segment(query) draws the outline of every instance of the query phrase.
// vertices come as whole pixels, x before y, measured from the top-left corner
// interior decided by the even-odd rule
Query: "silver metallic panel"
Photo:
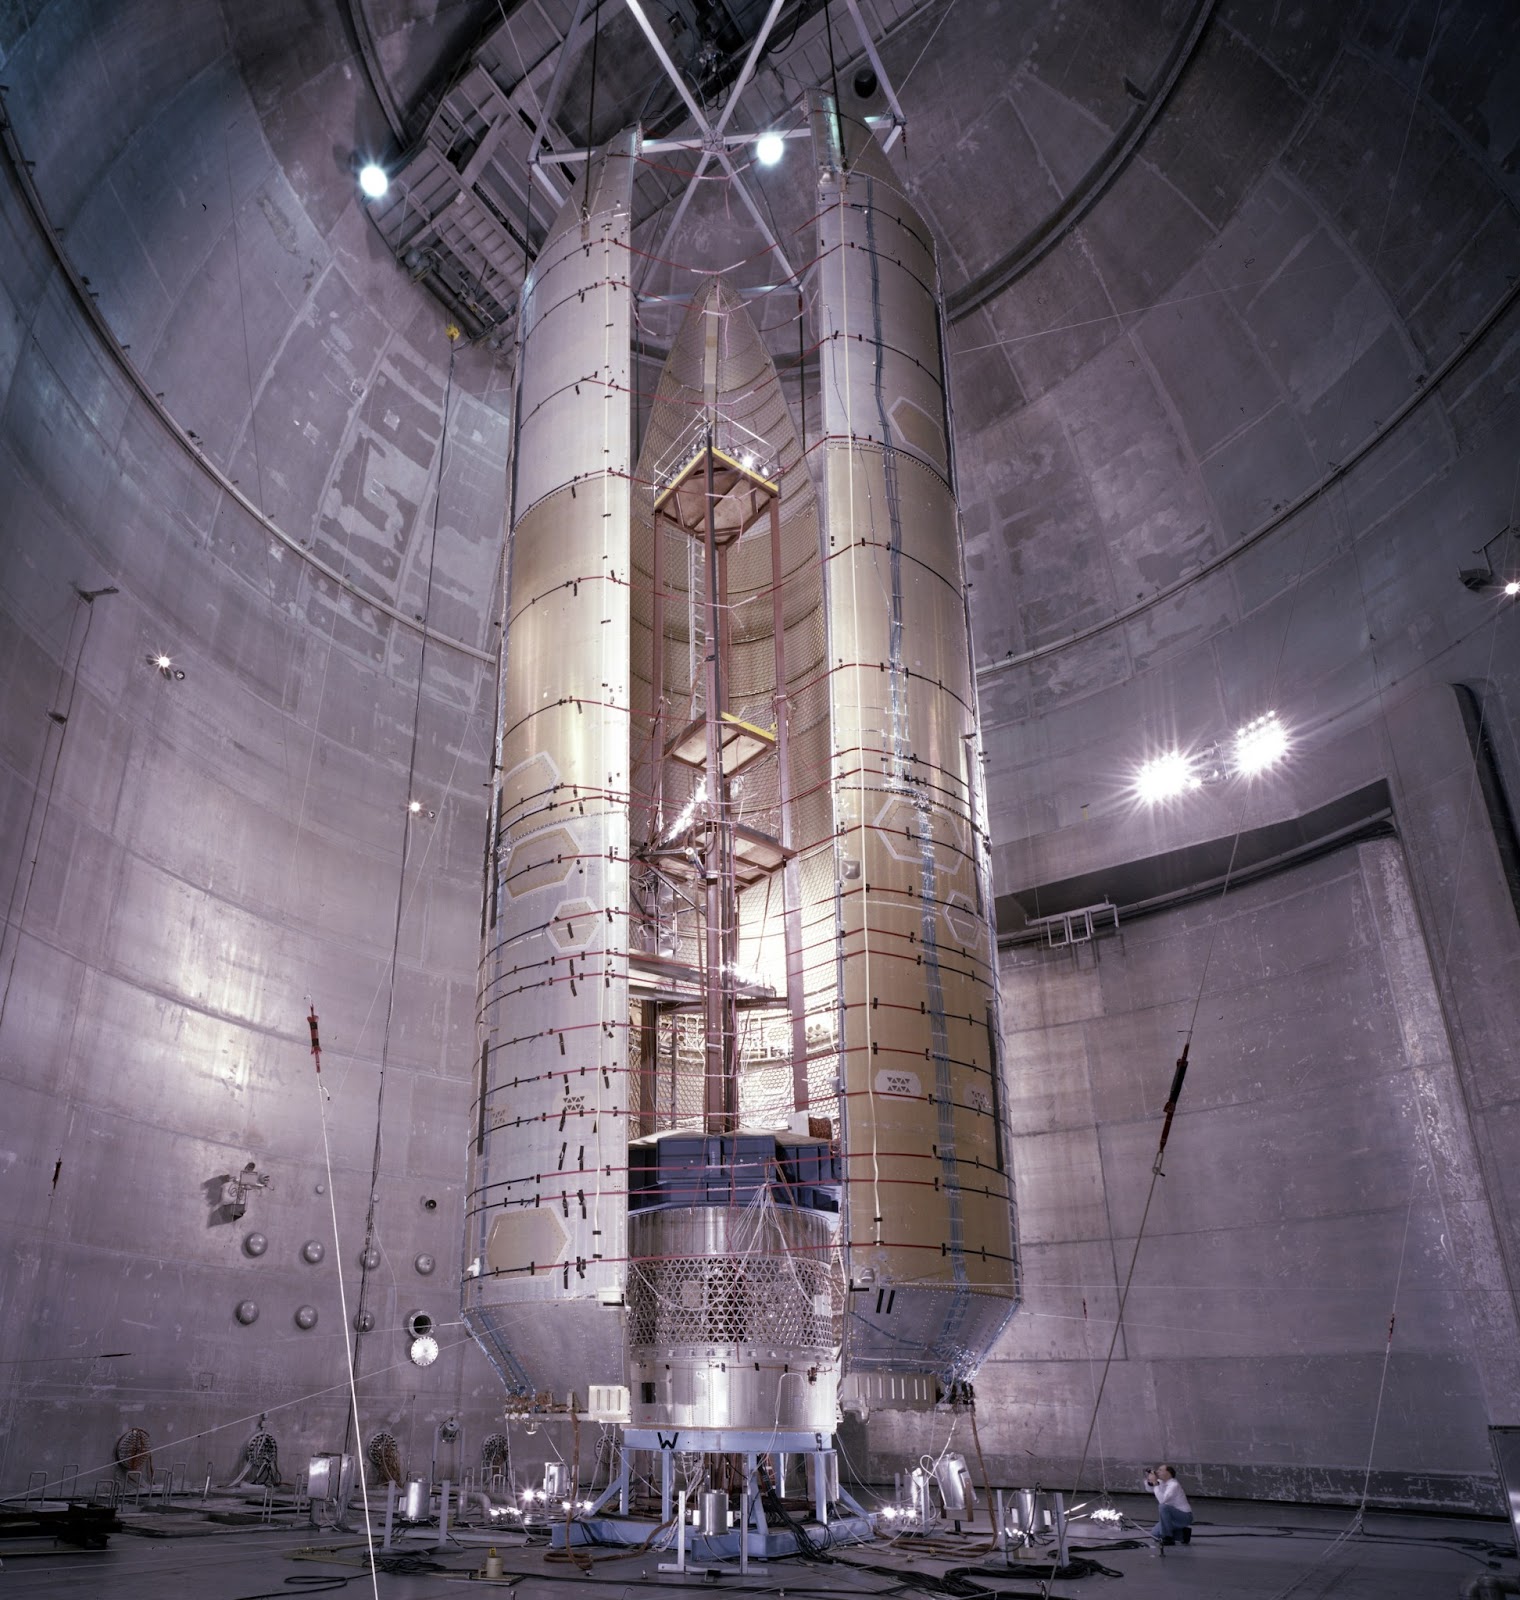
[[[871,144],[858,152],[845,185],[831,179],[831,201],[821,209],[819,220],[820,350],[826,435],[891,445],[900,454],[916,456],[949,480],[949,441],[940,340],[937,268],[926,228],[899,190],[897,177]]]
[[[833,1431],[836,1411],[842,1281],[834,1238],[834,1219],[815,1212],[761,1202],[744,1207],[683,1207],[638,1213],[630,1221],[631,1250],[639,1259],[630,1276],[628,1299],[629,1375],[634,1426]]]
[[[629,212],[636,135],[630,132],[613,143],[593,170],[591,207],[583,221],[580,189],[562,213],[528,279],[520,321],[520,390],[516,455],[515,513],[519,518],[545,494],[572,482],[612,473],[625,481],[630,463],[629,417],[631,297],[627,281]]]
[[[822,96],[813,109],[820,173],[820,275],[833,787],[838,855],[846,1184],[845,1237],[850,1287],[844,1357],[848,1370],[930,1367],[946,1379],[974,1372],[1016,1300],[1017,1277],[997,1041],[996,977],[970,645],[943,385],[937,278],[925,228],[866,129],[836,121]]]
[[[624,1280],[628,1094],[627,917],[628,655],[629,297],[624,284],[633,134],[593,164],[591,212],[583,218],[579,193],[558,221],[525,291],[516,464],[498,762],[480,997],[482,1050],[468,1201],[464,1296],[465,1319],[514,1390],[577,1392],[622,1378],[620,1299]],[[552,1321],[541,1314],[549,1299],[565,1307]]]

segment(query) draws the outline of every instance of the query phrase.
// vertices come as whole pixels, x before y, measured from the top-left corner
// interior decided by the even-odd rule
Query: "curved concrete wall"
[[[506,375],[470,351],[451,362],[441,318],[375,246],[339,155],[381,125],[336,26],[269,60],[249,18],[286,40],[271,7],[60,4],[4,39],[7,114],[61,245],[51,249],[8,162],[0,186],[6,268],[0,342],[4,722],[0,834],[10,918],[0,963],[3,1185],[4,1423],[0,1477],[105,1463],[125,1426],[146,1427],[161,1471],[177,1460],[228,1472],[261,1410],[281,1445],[287,1479],[345,1435],[339,1260],[354,1315],[385,1057],[376,1240],[382,1259],[365,1292],[377,1329],[359,1341],[362,1426],[394,1431],[406,1459],[427,1460],[435,1415],[494,1398],[496,1383],[457,1323],[457,1267],[493,674],[490,661],[507,434]],[[309,995],[320,1014],[340,1253],[335,1253],[318,1104],[304,1020]],[[252,1161],[272,1179],[237,1224],[220,1221],[210,1180]],[[416,1307],[437,1319],[444,1355],[426,1374],[407,1363],[402,1318]],[[70,261],[109,334],[59,267]],[[161,651],[185,676],[164,678],[146,660]],[[269,1238],[262,1258],[241,1248],[250,1230]],[[253,1326],[233,1318],[242,1299],[259,1304]],[[301,1304],[320,1314],[310,1332],[292,1320]],[[309,1238],[326,1246],[319,1266],[301,1258]],[[119,590],[85,603],[74,588]]]
[[[1414,15],[1222,5],[1148,136],[1087,218],[1005,291],[957,324],[960,433],[999,890],[1013,922],[1086,900],[1174,892],[1188,884],[1186,855],[1268,825],[1293,821],[1365,785],[1387,784],[1395,836],[1141,922],[1076,953],[1021,945],[1004,960],[1020,1210],[1028,1264],[1026,1307],[984,1374],[982,1440],[995,1471],[1050,1480],[1076,1468],[1142,1205],[1171,1066],[1197,1006],[1191,1075],[1091,1452],[1113,1463],[1182,1456],[1205,1491],[1356,1498],[1370,1464],[1374,1496],[1497,1506],[1485,1424],[1514,1421],[1520,1216],[1505,1157],[1520,1109],[1516,1046],[1520,934],[1503,861],[1504,828],[1450,685],[1476,686],[1500,786],[1520,782],[1515,720],[1520,612],[1456,577],[1513,518],[1520,370],[1514,132],[1499,90],[1515,59],[1515,29],[1484,6],[1457,7],[1433,41]],[[1103,51],[1063,51],[1052,19],[991,99],[946,100],[948,152],[1001,128],[1026,154],[1024,198],[1038,217],[1073,191],[1127,111]],[[1254,783],[1228,782],[1143,811],[1131,790],[1139,762],[1169,746],[1198,750],[1271,708],[1293,733],[1292,763]],[[996,69],[952,18],[936,46],[946,83]],[[985,214],[963,257],[968,279],[1032,219]],[[873,1461],[907,1444],[906,1430],[885,1420],[872,1434]],[[1374,1426],[1390,1315],[1398,1313],[1380,1425]]]

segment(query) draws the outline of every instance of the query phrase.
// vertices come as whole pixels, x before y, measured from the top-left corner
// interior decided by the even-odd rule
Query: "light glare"
[[[1200,780],[1192,773],[1189,758],[1178,751],[1171,751],[1147,761],[1141,768],[1136,779],[1136,788],[1140,798],[1148,803],[1154,803],[1174,797],[1190,787],[1197,787]]]
[[[382,198],[388,190],[388,176],[383,167],[372,161],[362,166],[358,175],[359,186],[364,195],[372,200]]]
[[[784,152],[784,141],[780,134],[773,132],[766,132],[759,137],[754,148],[757,161],[763,166],[773,166],[779,162]]]
[[[1275,712],[1267,712],[1255,718],[1236,733],[1235,759],[1237,769],[1243,776],[1252,776],[1273,766],[1286,755],[1288,744],[1286,733]]]
[[[1505,583],[1503,592],[1508,597],[1513,597],[1520,596],[1520,580],[1511,580]]]

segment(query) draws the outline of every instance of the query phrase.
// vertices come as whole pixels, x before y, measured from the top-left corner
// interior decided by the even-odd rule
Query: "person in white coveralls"
[[[1159,1508],[1159,1519],[1150,1532],[1160,1546],[1172,1546],[1179,1542],[1185,1545],[1190,1543],[1193,1517],[1190,1504],[1171,1466],[1162,1462],[1145,1474],[1145,1484],[1155,1495]]]

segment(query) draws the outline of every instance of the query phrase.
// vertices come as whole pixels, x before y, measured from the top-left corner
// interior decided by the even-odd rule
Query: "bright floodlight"
[[[1180,752],[1172,751],[1151,759],[1141,767],[1136,780],[1136,789],[1141,799],[1153,803],[1174,797],[1189,788],[1198,786],[1200,780],[1192,773],[1190,760]]]
[[[1503,592],[1508,597],[1513,597],[1520,596],[1520,580],[1511,580],[1505,583]]]
[[[766,132],[759,137],[754,146],[755,157],[763,166],[773,166],[779,162],[784,152],[784,141],[781,135],[775,132]]]
[[[358,176],[359,185],[364,195],[371,199],[378,199],[384,196],[388,189],[388,176],[384,168],[375,163],[370,162],[361,167]]]
[[[1267,712],[1255,718],[1237,732],[1235,742],[1235,762],[1237,769],[1242,775],[1251,776],[1276,764],[1286,753],[1288,745],[1286,733],[1275,712]]]

